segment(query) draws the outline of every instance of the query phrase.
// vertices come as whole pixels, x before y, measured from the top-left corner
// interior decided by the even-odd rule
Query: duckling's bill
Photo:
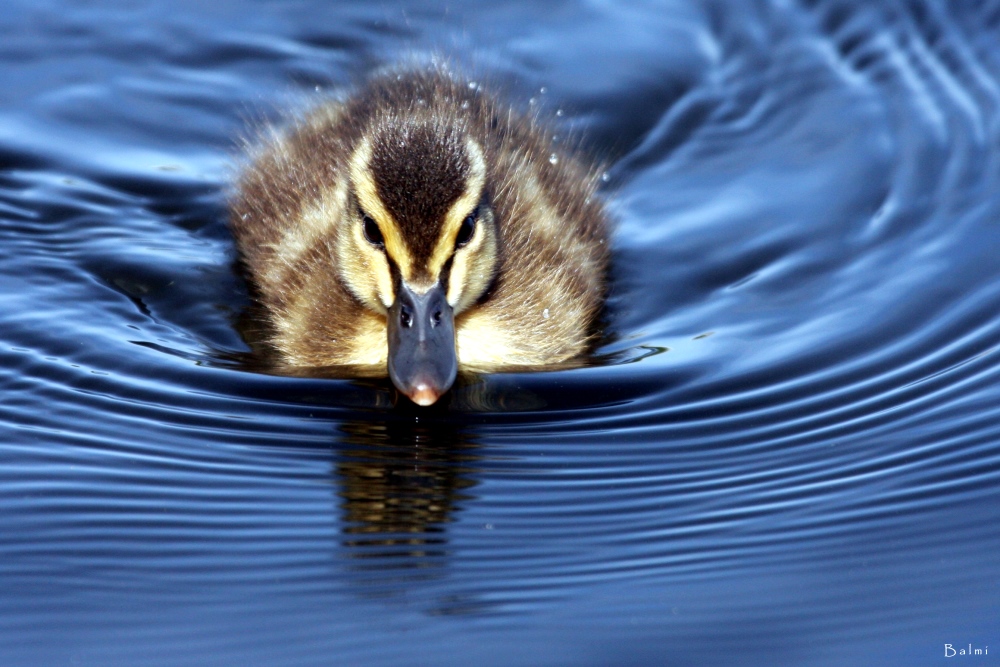
[[[452,386],[457,374],[457,360],[453,309],[447,300],[445,290],[439,282],[423,293],[418,293],[401,280],[396,291],[396,298],[388,313],[387,329],[388,337],[388,371],[393,384],[416,404],[426,406],[433,404]]]

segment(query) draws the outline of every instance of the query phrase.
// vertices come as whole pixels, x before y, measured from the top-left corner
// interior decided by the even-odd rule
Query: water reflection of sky
[[[997,129],[1000,7],[932,3],[732,2],[462,6],[333,4],[149,3],[119,7],[14,1],[0,18],[0,400],[0,662],[15,664],[325,664],[334,662],[386,664],[928,664],[943,657],[943,643],[988,645],[995,629],[998,415]],[[223,201],[239,138],[254,121],[299,108],[405,53],[445,52],[578,134],[611,163],[607,187],[618,222],[607,338],[586,368],[462,379],[447,404],[426,412],[397,406],[387,383],[271,374],[246,352],[248,295],[234,270]]]

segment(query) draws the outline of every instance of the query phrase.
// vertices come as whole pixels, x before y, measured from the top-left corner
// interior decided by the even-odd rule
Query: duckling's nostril
[[[412,327],[412,316],[408,308],[404,307],[400,309],[400,323],[402,327],[407,328]]]
[[[441,324],[443,314],[441,310],[436,310],[431,317],[431,324],[433,328]]]

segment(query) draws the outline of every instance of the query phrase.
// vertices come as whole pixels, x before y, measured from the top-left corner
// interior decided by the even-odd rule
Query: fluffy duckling
[[[389,375],[396,387],[418,405],[430,405],[451,387],[458,369],[483,371],[551,365],[569,360],[587,350],[604,297],[608,254],[606,213],[596,193],[598,171],[579,156],[555,146],[548,131],[480,89],[440,68],[390,71],[376,76],[347,100],[318,107],[293,127],[257,148],[240,177],[231,204],[231,225],[241,257],[271,329],[268,342],[286,364],[305,367],[352,366]]]

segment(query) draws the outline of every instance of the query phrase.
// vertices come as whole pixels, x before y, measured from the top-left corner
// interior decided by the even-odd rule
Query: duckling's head
[[[364,306],[387,317],[389,375],[395,386],[417,404],[430,405],[449,389],[457,374],[454,318],[477,301],[489,287],[498,269],[498,230],[490,200],[484,146],[472,136],[461,117],[443,119],[435,113],[411,113],[403,114],[386,113],[372,119],[369,126],[360,129],[349,162],[347,208],[350,220],[336,240],[338,263],[344,284]]]

